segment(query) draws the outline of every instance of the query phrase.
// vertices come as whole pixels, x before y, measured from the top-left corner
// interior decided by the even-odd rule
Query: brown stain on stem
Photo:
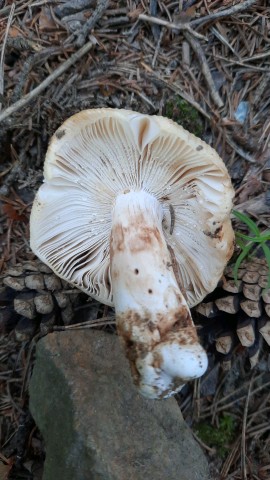
[[[161,233],[158,227],[150,227],[146,225],[146,221],[141,213],[132,218],[127,228],[118,223],[113,227],[111,237],[111,253],[113,254],[127,250],[133,253],[138,253],[143,251],[152,250],[157,243],[161,249],[164,243]]]

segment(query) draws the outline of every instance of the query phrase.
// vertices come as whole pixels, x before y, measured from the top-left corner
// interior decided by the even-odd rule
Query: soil
[[[270,14],[268,0],[193,0],[167,1],[119,0],[33,1],[21,0],[14,2],[0,0],[0,183],[0,262],[1,282],[10,268],[36,260],[29,246],[29,215],[35,193],[42,182],[44,158],[51,136],[64,120],[73,114],[87,108],[106,107],[130,109],[144,113],[168,116],[203,139],[217,150],[227,166],[235,188],[235,208],[253,219],[262,232],[268,231],[270,222],[270,149],[269,92],[270,76],[269,43]],[[269,434],[270,388],[269,350],[265,345],[256,368],[251,371],[247,364],[244,349],[238,348],[231,360],[229,370],[220,367],[214,354],[210,358],[211,367],[205,378],[186,387],[177,397],[183,413],[209,458],[215,479],[245,479],[264,480],[270,478],[270,438]],[[12,295],[7,298],[4,286],[0,282],[0,453],[0,479],[41,479],[45,452],[43,441],[28,410],[27,388],[33,364],[36,337],[22,336],[19,342],[14,331],[18,319],[12,316],[6,321],[8,308],[13,300]],[[113,313],[95,303],[93,319],[111,329]],[[75,308],[87,306],[89,313],[89,302],[81,296]],[[245,226],[238,220],[234,220],[235,228],[245,232]],[[66,328],[60,319],[57,327]],[[213,431],[219,431],[217,439]]]

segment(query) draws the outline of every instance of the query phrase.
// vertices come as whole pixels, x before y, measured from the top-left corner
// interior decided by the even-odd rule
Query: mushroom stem
[[[124,341],[134,380],[143,395],[149,398],[165,398],[179,391],[186,381],[200,377],[207,369],[207,355],[199,343],[196,330],[188,306],[175,278],[169,253],[162,229],[163,208],[154,196],[144,191],[127,191],[117,196],[113,210],[111,240],[111,270],[113,294],[118,332]]]

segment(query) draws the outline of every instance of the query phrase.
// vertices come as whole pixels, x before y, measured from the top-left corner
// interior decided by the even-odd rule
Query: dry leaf
[[[10,27],[9,32],[9,37],[14,38],[20,36],[21,36],[21,32],[15,27]]]
[[[11,220],[20,221],[25,221],[26,219],[26,217],[23,213],[22,215],[18,214],[17,210],[11,205],[9,204],[4,204],[2,208],[3,213]]]
[[[41,9],[41,12],[39,18],[39,26],[40,30],[45,31],[55,29],[55,25],[56,26],[51,14],[50,9],[49,9],[45,7]]]
[[[190,18],[194,18],[196,13],[197,6],[195,5],[194,5],[190,7],[185,10],[185,14],[189,16]]]
[[[115,88],[109,85],[100,85],[99,89],[100,89],[101,94],[105,97],[109,97],[110,95],[114,94],[116,90],[115,89]]]
[[[238,200],[241,204],[247,201],[250,197],[251,196],[261,192],[262,188],[261,179],[254,176],[252,176],[244,185],[242,190],[239,195],[239,200]]]
[[[195,16],[196,12],[196,5],[189,7],[186,11],[182,11],[178,13],[173,15],[173,20],[175,24],[187,23],[188,22]]]

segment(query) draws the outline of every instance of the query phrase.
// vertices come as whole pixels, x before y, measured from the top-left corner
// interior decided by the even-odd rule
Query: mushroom
[[[226,167],[214,149],[172,121],[162,117],[115,109],[94,109],[80,112],[65,121],[52,138],[46,157],[44,169],[44,181],[35,198],[30,219],[31,247],[35,254],[59,276],[101,302],[115,307],[118,333],[123,340],[135,383],[143,395],[149,398],[166,398],[179,391],[187,381],[200,377],[207,370],[207,356],[198,339],[189,308],[197,304],[215,288],[233,251],[234,237],[230,219],[233,191]]]

